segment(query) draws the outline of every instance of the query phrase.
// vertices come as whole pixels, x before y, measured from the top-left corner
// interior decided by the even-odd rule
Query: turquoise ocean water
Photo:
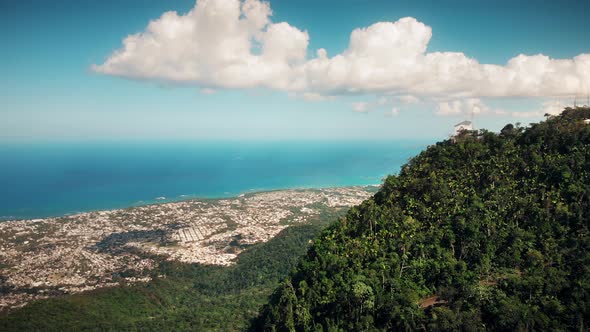
[[[226,197],[254,191],[289,188],[310,188],[378,184],[386,175],[397,173],[401,165],[424,148],[429,142],[406,141],[364,142],[211,142],[121,143],[30,143],[0,144],[0,220],[57,216],[87,211],[120,208],[151,203],[186,199],[195,197],[208,198]]]

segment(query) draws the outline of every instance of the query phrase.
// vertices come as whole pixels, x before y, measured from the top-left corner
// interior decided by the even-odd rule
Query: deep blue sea
[[[282,142],[248,143],[232,142],[101,143],[28,143],[0,144],[0,220],[57,216],[87,211],[120,208],[157,202],[180,200],[196,197],[211,198],[234,196],[247,192],[289,188],[310,188],[378,184],[386,175],[398,173],[401,166],[427,146],[428,142],[404,141],[364,142]]]

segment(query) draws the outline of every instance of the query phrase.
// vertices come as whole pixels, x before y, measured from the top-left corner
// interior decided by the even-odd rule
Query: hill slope
[[[586,330],[590,323],[590,238],[589,221],[590,201],[590,127],[582,120],[590,117],[590,108],[567,109],[560,115],[525,129],[507,125],[500,134],[487,132],[465,133],[454,142],[446,141],[430,147],[404,166],[399,176],[389,176],[380,191],[323,232],[291,275],[275,292],[260,316],[250,327],[254,330],[308,331],[353,330],[493,330],[503,331],[526,330]]]
[[[307,224],[289,227],[268,242],[255,245],[247,249],[240,255],[236,265],[227,267],[171,262],[163,262],[153,273],[154,280],[148,283],[99,289],[95,291],[37,301],[7,314],[0,315],[0,331],[184,331],[188,330],[205,331],[236,331],[244,329],[279,283],[296,264],[299,257],[305,253],[309,240],[318,235],[326,222],[322,219]]]

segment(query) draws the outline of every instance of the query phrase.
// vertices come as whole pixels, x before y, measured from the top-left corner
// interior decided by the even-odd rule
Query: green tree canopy
[[[587,330],[590,319],[590,128],[583,120],[590,118],[590,108],[567,108],[558,116],[552,116],[527,128],[507,124],[498,135],[484,130],[465,133],[453,140],[444,141],[431,146],[403,166],[399,175],[386,178],[380,191],[324,231],[291,274],[289,281],[277,289],[259,317],[252,323],[251,330],[286,331],[384,330],[495,330],[499,331],[532,330]]]

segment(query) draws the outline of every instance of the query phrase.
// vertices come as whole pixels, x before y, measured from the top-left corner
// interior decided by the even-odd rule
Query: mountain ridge
[[[274,293],[260,315],[251,325],[250,330],[285,331],[391,330],[467,331],[490,330],[503,331],[524,330],[585,330],[590,319],[590,254],[590,235],[586,213],[590,208],[590,127],[582,120],[590,119],[590,107],[565,108],[562,113],[525,128],[508,124],[497,134],[486,131],[465,131],[456,137],[431,146],[407,163],[398,175],[389,176],[378,192],[324,231],[288,278]]]

